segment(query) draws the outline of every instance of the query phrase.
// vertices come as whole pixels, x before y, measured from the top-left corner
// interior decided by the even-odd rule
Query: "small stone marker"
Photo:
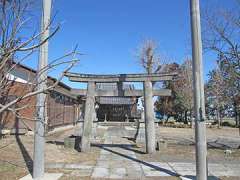
[[[167,142],[163,140],[158,140],[156,143],[156,150],[159,151],[161,147],[162,148],[164,149],[167,148]]]
[[[10,135],[10,130],[5,129],[1,129],[3,130],[0,130],[0,139],[3,138],[4,138],[8,135]]]
[[[157,140],[156,145],[156,150],[159,151],[160,149],[160,144]]]
[[[24,135],[27,134],[28,130],[25,128],[17,128],[19,129],[14,128],[12,130],[11,128],[10,134]]]
[[[231,155],[232,154],[232,150],[231,149],[227,149],[224,151],[225,155]]]

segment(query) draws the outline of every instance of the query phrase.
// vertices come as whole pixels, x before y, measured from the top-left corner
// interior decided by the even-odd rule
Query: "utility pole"
[[[193,77],[194,95],[194,99],[195,121],[195,133],[196,155],[196,174],[197,180],[207,180],[207,155],[206,136],[205,113],[204,90],[203,74],[202,53],[201,29],[200,22],[200,15],[199,0],[190,0],[190,12],[191,20],[192,42],[192,49],[193,71]]]
[[[36,112],[37,116],[35,124],[34,146],[34,153],[33,157],[34,161],[33,168],[33,179],[39,179],[43,178],[44,174],[44,152],[45,136],[45,132],[46,110],[45,106],[46,102],[46,95],[45,93],[41,93],[37,95],[36,106],[37,107]],[[45,42],[45,43],[40,46],[39,57],[38,72],[40,72],[38,75],[38,84],[37,86],[38,90],[42,90],[46,89],[47,85],[47,71],[42,69],[45,69],[48,63],[48,41]],[[41,25],[41,32],[43,32],[41,36],[41,42],[48,38],[49,36],[50,21],[51,7],[51,0],[43,0],[42,20]]]

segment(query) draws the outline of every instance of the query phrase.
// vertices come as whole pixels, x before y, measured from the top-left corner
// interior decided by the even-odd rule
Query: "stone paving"
[[[93,167],[93,172],[91,177],[94,179],[138,179],[162,177],[171,176],[176,176],[182,179],[195,179],[196,172],[194,163],[164,162],[147,162],[139,160],[137,158],[134,151],[131,149],[132,145],[126,138],[121,138],[128,135],[128,130],[123,127],[109,127],[105,135],[105,140],[104,144],[97,145],[101,150],[100,155],[98,159],[95,167]],[[240,164],[209,164],[209,179],[219,179],[216,177],[223,176],[236,176],[240,177]]]
[[[105,139],[104,144],[99,146],[102,149],[100,153],[100,157],[98,158],[96,166],[93,171],[92,178],[119,178],[117,179],[134,178],[139,179],[143,176],[143,172],[141,166],[137,160],[136,156],[134,152],[130,150],[132,145],[131,145],[127,139],[121,138],[119,137],[123,137],[126,132],[123,132],[121,128],[115,129],[117,128],[109,128],[109,129],[105,135]]]

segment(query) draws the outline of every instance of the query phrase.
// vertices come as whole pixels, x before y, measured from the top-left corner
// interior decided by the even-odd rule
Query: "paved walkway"
[[[93,169],[92,178],[97,179],[103,179],[107,178],[110,179],[137,179],[152,178],[171,176],[179,176],[183,179],[194,179],[196,172],[194,163],[156,162],[147,162],[138,160],[135,154],[134,150],[131,149],[132,145],[130,143],[127,139],[121,137],[128,136],[129,131],[123,128],[119,127],[110,127],[107,131],[105,135],[105,140],[104,144],[100,145],[101,151],[96,165]],[[219,179],[216,177],[223,176],[240,176],[240,164],[209,164],[209,174],[211,177],[211,179]]]
[[[126,129],[124,132],[124,129],[120,128],[112,128],[110,127],[105,135],[105,140],[104,144],[99,146],[102,149],[100,153],[100,157],[98,158],[96,166],[93,171],[92,177],[95,178],[136,178],[136,179],[140,178],[144,175],[143,174],[141,166],[138,161],[134,152],[130,150],[132,145],[131,145],[127,139],[121,138],[122,137],[126,134]]]

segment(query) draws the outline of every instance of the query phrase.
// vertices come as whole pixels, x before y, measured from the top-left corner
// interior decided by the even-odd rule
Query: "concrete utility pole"
[[[39,179],[43,178],[44,174],[44,159],[45,129],[46,111],[45,107],[46,99],[46,95],[45,93],[41,93],[37,95],[37,104],[36,102],[37,110],[37,118],[35,124],[34,146],[34,153],[33,157],[34,161],[33,170],[33,179]],[[49,37],[50,14],[51,12],[51,0],[43,0],[43,6],[41,30],[43,33],[41,37],[41,41],[42,41]],[[48,41],[47,41],[42,45],[40,47],[39,58],[38,71],[40,71],[47,66],[48,62]],[[38,90],[42,90],[46,89],[47,73],[47,71],[43,71],[38,77]]]
[[[203,76],[202,53],[201,31],[200,20],[200,15],[199,0],[190,0],[190,5],[191,11],[190,16],[191,14],[191,20],[192,42],[192,50],[193,68],[193,72],[194,94],[194,99],[195,121],[195,131],[196,151],[196,173],[197,180],[207,180],[207,155],[206,136],[205,113],[204,91]]]

